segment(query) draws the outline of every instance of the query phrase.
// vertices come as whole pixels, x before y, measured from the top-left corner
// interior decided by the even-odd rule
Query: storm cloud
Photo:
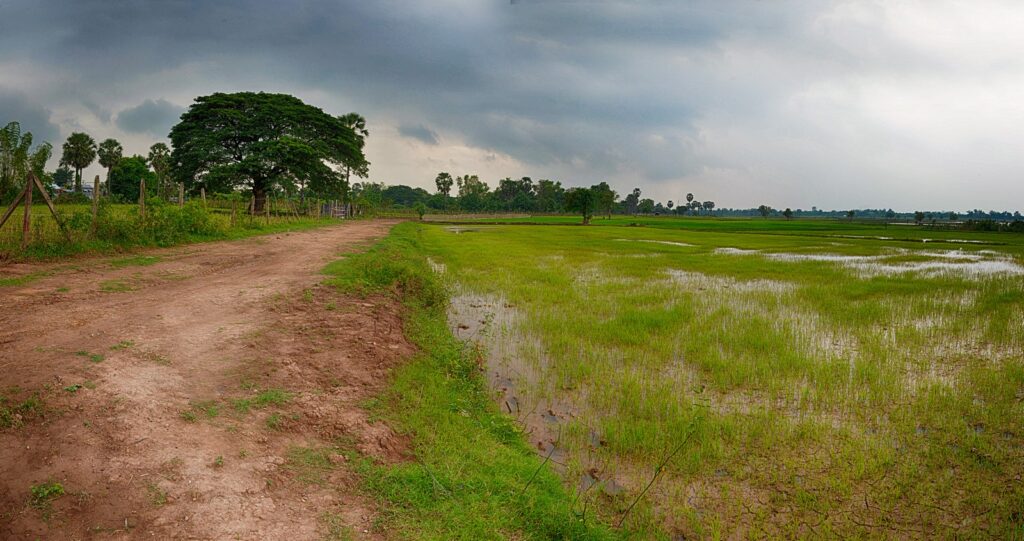
[[[142,133],[162,137],[169,133],[172,126],[179,120],[184,108],[172,104],[162,99],[156,100],[146,100],[137,106],[123,110],[117,115],[116,123],[123,131],[131,133]]]
[[[655,199],[677,199],[689,191],[722,207],[767,204],[778,207],[1004,208],[1008,201],[1024,201],[1024,160],[1016,156],[1024,143],[1024,58],[1024,8],[1017,2],[995,0],[870,2],[781,0],[777,2],[465,0],[413,2],[184,0],[176,2],[7,0],[0,7],[0,121],[48,118],[62,136],[83,128],[99,139],[116,136],[134,153],[161,139],[194,97],[218,91],[259,90],[291,93],[336,115],[356,110],[368,119],[371,179],[430,188],[436,172],[477,173],[493,184],[500,177],[525,175],[587,185],[606,179],[622,194],[637,186]],[[4,96],[23,96],[17,104]]]

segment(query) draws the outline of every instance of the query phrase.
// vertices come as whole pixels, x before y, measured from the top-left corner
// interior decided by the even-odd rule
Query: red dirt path
[[[0,404],[14,413],[7,428],[0,428],[0,539],[321,539],[339,524],[358,538],[379,539],[387,533],[373,530],[374,509],[337,451],[330,455],[331,467],[304,481],[289,458],[290,449],[349,445],[384,462],[401,458],[403,442],[382,423],[372,421],[359,404],[382,390],[388,369],[414,351],[402,335],[399,308],[387,298],[353,299],[319,286],[322,265],[344,253],[361,249],[388,232],[392,222],[356,222],[314,230],[146,252],[162,258],[153,265],[114,268],[110,258],[78,259],[70,264],[0,266],[0,277],[33,272],[54,273],[20,287],[0,287]],[[292,393],[288,403],[237,411],[234,400],[253,399],[269,388]],[[31,505],[31,486],[58,481],[67,493],[47,505]],[[42,400],[40,407],[16,409],[33,395]]]

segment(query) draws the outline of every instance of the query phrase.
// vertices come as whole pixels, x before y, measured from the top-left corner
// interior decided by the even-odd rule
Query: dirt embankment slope
[[[321,266],[345,252],[359,250],[386,234],[393,222],[356,222],[309,231],[154,251],[134,260],[84,259],[65,264],[0,267],[0,273],[51,273],[26,285],[0,288],[0,396],[5,417],[0,418],[0,539],[152,538],[157,539],[321,539],[332,527],[372,539],[373,504],[359,496],[340,449],[347,446],[385,461],[402,455],[402,441],[383,424],[369,419],[359,404],[381,390],[387,370],[413,350],[403,336],[397,306],[385,298],[351,299],[319,286]],[[31,489],[59,483],[65,495],[52,498]]]

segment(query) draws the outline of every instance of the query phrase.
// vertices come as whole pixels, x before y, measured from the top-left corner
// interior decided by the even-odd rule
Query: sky
[[[477,174],[493,187],[504,176],[555,179],[569,186],[609,182],[622,196],[636,187],[656,201],[682,200],[688,192],[719,207],[874,208],[953,210],[1024,210],[1024,2],[995,0],[848,1],[804,0],[607,0],[287,0],[110,0],[0,0],[0,124],[12,120],[58,147],[72,131],[86,131],[98,141],[113,136],[131,153],[142,153],[165,136],[195,97],[215,92],[260,91],[290,93],[337,116],[354,110],[367,118],[370,181],[434,188],[436,173]],[[103,173],[96,164],[86,172],[90,176]]]

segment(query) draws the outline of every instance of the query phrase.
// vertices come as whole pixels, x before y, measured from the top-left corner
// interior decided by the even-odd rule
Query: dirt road
[[[146,252],[147,259],[78,259],[71,263],[0,268],[0,273],[51,273],[21,286],[0,288],[0,398],[0,523],[0,539],[144,538],[149,539],[320,539],[332,533],[379,539],[381,532],[372,532],[373,504],[358,494],[353,474],[345,467],[347,447],[386,462],[402,456],[402,440],[381,423],[371,421],[359,404],[382,389],[387,370],[413,351],[402,335],[398,306],[386,298],[347,298],[319,284],[322,265],[344,253],[362,249],[391,229],[391,222],[356,222],[316,230]]]

